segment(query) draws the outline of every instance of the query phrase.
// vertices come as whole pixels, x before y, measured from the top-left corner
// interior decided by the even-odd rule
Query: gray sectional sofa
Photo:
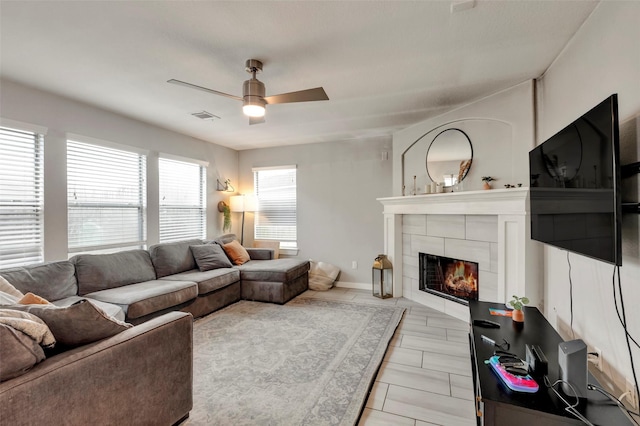
[[[0,271],[0,275],[22,292],[32,292],[43,297],[59,307],[68,307],[88,300],[111,317],[136,325],[113,336],[68,350],[47,358],[25,373],[0,383],[0,419],[14,425],[43,424],[173,424],[185,419],[192,407],[192,317],[200,317],[243,299],[283,304],[308,288],[309,261],[297,259],[272,259],[273,251],[269,249],[248,249],[251,260],[242,265],[201,271],[192,253],[191,246],[216,243],[200,240],[190,240],[174,243],[157,244],[146,250],[134,250],[98,255],[79,255],[69,260]],[[215,242],[222,244],[234,239],[235,235],[225,235]]]

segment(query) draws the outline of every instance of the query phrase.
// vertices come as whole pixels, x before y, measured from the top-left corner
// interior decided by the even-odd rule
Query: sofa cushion
[[[92,303],[97,306],[109,316],[119,321],[125,322],[125,314],[123,310],[117,305],[109,303],[98,301],[100,300],[91,299]],[[77,303],[82,300],[86,300],[88,299],[83,297],[77,296],[73,296],[53,302],[53,304],[61,308],[68,307],[72,305]]]
[[[152,280],[156,278],[155,271],[148,252],[140,249],[107,254],[94,255],[84,254],[75,256],[71,260],[75,264],[79,290],[78,294],[83,295],[94,292]]]
[[[240,280],[240,271],[234,268],[222,268],[203,272],[196,270],[189,271],[161,278],[161,280],[169,280],[192,281],[198,284],[198,295],[203,295],[227,286]]]
[[[240,270],[241,280],[277,282],[288,282],[304,274],[308,271],[310,266],[309,261],[293,258],[282,258],[280,259],[257,261],[250,261],[242,265],[236,267]]]
[[[69,347],[79,346],[113,336],[133,326],[117,320],[109,316],[92,301],[84,299],[72,305],[65,307],[60,307],[53,305],[20,305],[12,306],[11,309],[21,310],[35,315],[44,321],[50,329],[59,344]]]
[[[51,331],[45,322],[41,319],[33,314],[22,311],[10,309],[0,309],[0,323],[8,326],[28,336],[41,346],[46,347],[52,347],[56,342],[56,341]]]
[[[222,247],[229,258],[233,264],[237,265],[241,265],[249,261],[250,257],[247,251],[238,241],[235,240],[230,242],[223,245]]]
[[[3,277],[0,274],[0,306],[7,305],[12,305],[17,303],[24,295],[23,293],[18,290],[12,285]]]
[[[0,362],[0,381],[4,381],[19,376],[23,374],[36,364],[46,358],[43,350],[39,344],[25,334],[7,325],[0,324],[0,348],[2,348],[2,362]]]
[[[218,237],[214,240],[211,242],[214,242],[222,246],[223,245],[238,239],[236,234],[228,233],[230,234],[225,234]]]
[[[276,259],[279,258],[275,256],[275,250],[268,248],[245,248],[250,257],[251,260],[267,260]]]
[[[1,275],[0,276],[0,293],[3,293],[7,295],[11,296],[16,299],[19,299],[25,295],[22,292],[17,289]]]
[[[190,248],[199,270],[202,272],[220,268],[231,268],[232,264],[221,246],[217,244],[205,244],[201,245],[192,245]]]
[[[104,302],[115,304],[121,307],[126,314],[127,318],[137,318],[179,305],[188,301],[196,298],[198,293],[198,288],[196,282],[186,281],[152,280],[117,288],[109,289],[91,293],[85,296]]]
[[[60,261],[29,266],[6,269],[0,271],[2,276],[18,290],[24,293],[32,292],[50,301],[53,301],[76,295],[78,291],[74,265],[69,261]]]
[[[149,252],[158,278],[190,270],[197,268],[195,260],[190,249],[190,245],[198,245],[204,242],[199,239],[193,239],[184,241],[169,243],[165,243],[154,245],[149,248]]]

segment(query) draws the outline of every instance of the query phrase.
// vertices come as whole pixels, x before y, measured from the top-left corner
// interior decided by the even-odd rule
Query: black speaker
[[[569,396],[574,396],[574,392],[580,398],[587,398],[587,392],[588,371],[587,364],[587,345],[580,339],[559,343],[558,359],[560,374],[560,379],[571,384],[571,388],[566,383],[562,383],[561,387],[564,393]]]

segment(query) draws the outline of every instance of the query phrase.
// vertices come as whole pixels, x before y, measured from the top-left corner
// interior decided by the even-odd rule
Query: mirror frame
[[[446,132],[451,131],[457,131],[461,133],[465,137],[469,144],[470,152],[470,156],[469,160],[473,161],[473,146],[471,141],[468,135],[462,130],[458,128],[448,128],[441,131],[435,136],[430,144],[425,157],[425,167],[428,177],[434,182],[440,182],[433,178],[429,172],[428,161],[429,153],[435,142],[439,136]],[[464,181],[465,178],[468,174],[471,166],[469,166],[462,177],[460,182]],[[448,188],[452,186],[444,186]]]

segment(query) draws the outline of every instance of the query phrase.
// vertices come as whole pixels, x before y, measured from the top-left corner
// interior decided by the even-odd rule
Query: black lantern
[[[391,263],[384,254],[380,254],[375,258],[372,269],[373,296],[378,297],[383,299],[393,297],[393,271]]]

